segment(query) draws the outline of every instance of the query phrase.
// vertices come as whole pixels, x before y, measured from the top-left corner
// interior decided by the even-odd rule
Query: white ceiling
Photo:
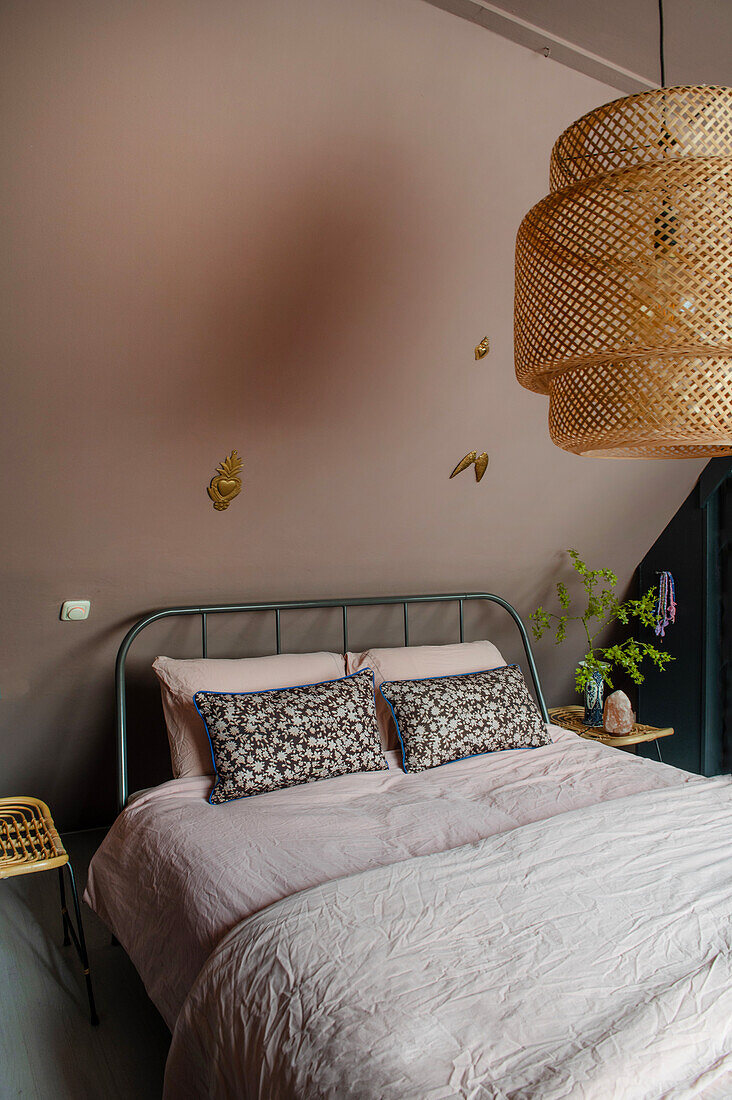
[[[637,91],[660,83],[658,0],[527,0],[427,0],[435,5],[537,51],[548,49],[550,58],[608,83],[622,91]],[[732,84],[732,0],[664,0],[665,32],[666,84]]]

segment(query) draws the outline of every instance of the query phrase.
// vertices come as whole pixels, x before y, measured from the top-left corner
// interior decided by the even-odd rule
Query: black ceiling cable
[[[664,21],[663,0],[658,0],[659,28],[659,43],[660,65],[660,83],[661,87],[665,87],[665,62],[664,39]]]

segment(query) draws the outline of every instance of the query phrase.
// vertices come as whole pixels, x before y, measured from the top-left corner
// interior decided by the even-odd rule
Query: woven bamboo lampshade
[[[568,128],[556,142],[551,156],[550,193],[526,215],[519,230],[516,250],[515,359],[517,379],[527,388],[550,396],[549,425],[553,443],[576,454],[633,458],[678,458],[732,455],[732,87],[663,88],[623,98],[594,110]]]

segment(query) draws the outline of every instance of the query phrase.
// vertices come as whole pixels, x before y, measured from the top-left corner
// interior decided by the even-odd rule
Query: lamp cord
[[[659,30],[659,44],[660,66],[660,84],[663,88],[666,82],[665,77],[665,57],[664,34],[664,19],[663,0],[658,0]]]

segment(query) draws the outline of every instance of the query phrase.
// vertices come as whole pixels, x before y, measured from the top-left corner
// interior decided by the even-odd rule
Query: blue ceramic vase
[[[594,727],[603,727],[604,681],[599,671],[592,669],[591,678],[584,686],[584,701],[585,705],[584,718],[584,725]]]

